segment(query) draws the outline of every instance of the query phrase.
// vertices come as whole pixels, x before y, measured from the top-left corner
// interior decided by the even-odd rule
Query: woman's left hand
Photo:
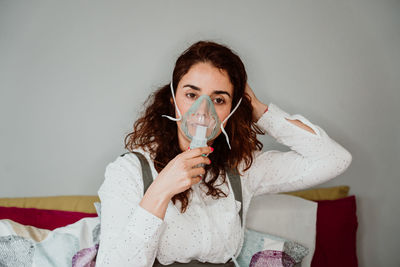
[[[250,97],[251,102],[253,109],[253,121],[257,122],[266,110],[267,110],[268,106],[260,101],[258,100],[250,86],[246,82],[245,93],[247,93]]]

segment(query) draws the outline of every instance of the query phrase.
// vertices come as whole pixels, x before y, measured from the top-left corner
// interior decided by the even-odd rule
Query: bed
[[[268,263],[274,262],[275,266],[357,266],[356,243],[356,235],[358,224],[356,212],[356,199],[354,195],[349,195],[349,186],[334,186],[336,187],[319,188],[273,195],[261,195],[253,199],[246,218],[246,225],[245,240],[241,253],[237,259],[241,266],[264,266]],[[47,196],[45,197],[0,198],[0,266],[38,266],[39,262],[41,266],[94,266],[99,237],[100,209],[96,211],[96,206],[101,205],[97,196]],[[25,250],[19,249],[22,241],[25,241]],[[66,243],[74,245],[67,248],[63,247]],[[62,253],[62,257],[54,256]]]

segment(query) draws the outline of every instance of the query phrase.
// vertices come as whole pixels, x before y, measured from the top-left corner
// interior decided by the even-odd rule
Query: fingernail
[[[189,150],[190,150],[190,146],[186,149]]]
[[[213,147],[209,147],[211,148],[211,152],[215,151],[214,150],[214,148]]]

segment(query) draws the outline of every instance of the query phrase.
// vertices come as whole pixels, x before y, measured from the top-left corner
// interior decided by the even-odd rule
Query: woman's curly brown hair
[[[250,167],[253,161],[253,151],[262,149],[263,145],[257,138],[257,134],[265,134],[252,120],[253,109],[249,97],[245,92],[247,77],[244,65],[239,57],[226,46],[209,41],[199,41],[191,46],[180,55],[176,62],[173,74],[173,88],[177,88],[178,83],[194,64],[202,62],[210,63],[214,66],[227,72],[234,89],[232,107],[235,107],[242,96],[242,101],[238,108],[227,122],[225,129],[230,139],[231,151],[226,142],[225,137],[221,134],[215,139],[212,146],[216,151],[208,156],[213,164],[205,166],[206,172],[210,172],[211,179],[201,181],[208,189],[207,195],[211,195],[215,199],[228,196],[217,187],[227,182],[225,169],[229,168],[238,171],[238,164],[243,161],[245,165],[244,172]],[[145,103],[145,111],[133,126],[133,131],[125,137],[125,148],[131,151],[137,147],[149,151],[154,163],[155,169],[159,172],[176,156],[182,152],[179,146],[176,122],[163,118],[163,114],[175,117],[175,106],[170,101],[171,96],[170,85],[166,84],[149,96]],[[178,199],[181,203],[181,212],[184,213],[189,203],[189,199],[192,189],[190,188],[172,197],[174,205]],[[217,186],[216,181],[219,175],[222,175],[223,182]]]

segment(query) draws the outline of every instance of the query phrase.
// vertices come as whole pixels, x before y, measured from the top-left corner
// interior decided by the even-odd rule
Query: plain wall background
[[[399,133],[400,5],[399,1],[183,1],[0,1],[0,197],[36,196],[82,194],[96,194],[103,180],[106,165],[124,152],[123,140],[150,92],[169,82],[176,57],[192,43],[201,39],[208,39],[227,44],[241,56],[247,68],[250,84],[257,96],[267,104],[275,103],[290,114],[301,114],[320,127],[352,153],[354,160],[346,172],[320,187],[344,184],[351,185],[351,193],[358,197],[358,246],[360,266],[400,266],[399,244],[400,189],[399,164]],[[269,136],[263,136],[265,150],[274,149],[289,150]]]

